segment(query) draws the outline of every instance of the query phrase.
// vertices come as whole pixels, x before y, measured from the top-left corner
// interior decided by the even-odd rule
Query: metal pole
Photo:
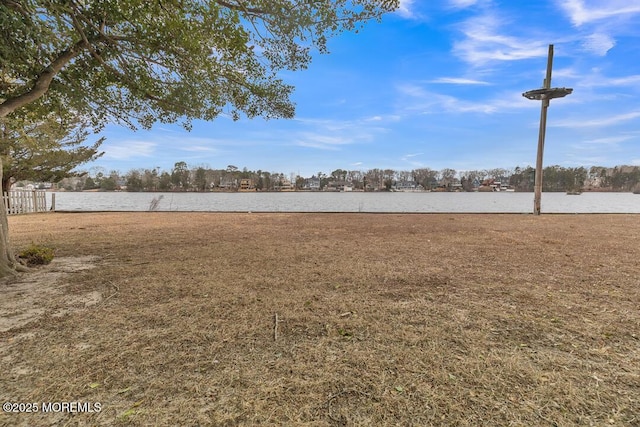
[[[542,101],[539,134],[537,155],[534,190],[535,192],[534,201],[534,215],[540,215],[541,205],[542,180],[543,170],[543,155],[546,129],[547,111],[549,104],[549,99],[545,97]],[[553,59],[553,45],[549,45],[548,60],[546,73],[546,77],[543,83],[543,89],[550,89],[551,85],[551,79]]]

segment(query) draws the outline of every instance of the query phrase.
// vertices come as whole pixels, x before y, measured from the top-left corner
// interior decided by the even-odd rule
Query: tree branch
[[[247,13],[262,15],[270,15],[270,13],[264,9],[254,8],[249,8],[242,5],[235,4],[227,2],[223,0],[216,0],[216,3],[222,6],[226,7],[230,9]]]
[[[3,0],[2,3],[9,8],[10,8],[18,12],[23,15],[23,17],[31,19],[31,14],[32,12],[26,9],[18,2],[10,0]]]
[[[32,88],[23,94],[13,97],[11,97],[0,104],[0,118],[5,117],[17,109],[22,107],[36,100],[41,97],[47,92],[54,77],[74,58],[86,47],[86,42],[83,40],[78,42],[69,48],[61,52],[45,69],[35,80]]]

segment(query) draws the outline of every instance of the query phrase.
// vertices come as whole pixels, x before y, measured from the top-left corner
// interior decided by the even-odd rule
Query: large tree
[[[0,55],[2,91],[0,118],[46,94],[79,111],[87,111],[100,125],[104,118],[146,127],[157,121],[174,122],[182,118],[188,126],[192,119],[213,119],[226,110],[234,119],[240,116],[293,117],[294,106],[288,97],[293,89],[276,75],[279,70],[304,68],[310,63],[312,47],[325,53],[327,38],[343,30],[352,30],[364,20],[376,18],[397,6],[397,0],[168,0],[36,1],[0,0]]]
[[[95,127],[108,121],[149,128],[155,121],[170,122],[181,120],[188,129],[193,119],[211,120],[225,112],[236,120],[243,114],[249,117],[288,118],[294,116],[294,106],[290,98],[292,87],[283,82],[277,73],[282,69],[294,70],[304,68],[310,63],[312,51],[327,52],[327,39],[341,31],[357,29],[365,20],[377,19],[398,6],[398,0],[73,0],[62,1],[40,0],[0,0],[0,119],[42,98],[46,98],[48,103],[91,118]],[[2,226],[0,233],[0,275],[12,262],[7,237],[6,214],[0,211]]]
[[[2,192],[8,191],[13,181],[22,180],[56,182],[64,178],[76,175],[75,168],[84,163],[94,160],[102,155],[98,150],[104,138],[100,139],[91,145],[84,145],[89,133],[85,124],[78,116],[62,117],[54,112],[43,113],[31,110],[28,114],[15,118],[7,117],[0,119],[0,156],[2,160]]]

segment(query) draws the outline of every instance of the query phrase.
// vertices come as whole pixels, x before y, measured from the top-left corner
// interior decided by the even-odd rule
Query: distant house
[[[283,179],[273,186],[276,191],[290,191],[294,190],[294,187],[291,182],[287,179]]]
[[[414,181],[399,181],[401,182],[396,182],[395,187],[396,191],[420,191],[424,189],[421,185]]]
[[[229,178],[225,177],[220,179],[219,188],[224,189],[228,189],[226,190],[237,188],[237,180],[233,178]]]
[[[327,191],[352,191],[353,189],[352,185],[349,183],[345,181],[341,180],[333,180],[329,182],[328,181],[327,185],[324,190]]]
[[[246,191],[254,189],[254,185],[252,180],[250,179],[241,179],[240,182],[240,190]]]
[[[497,192],[504,191],[515,191],[508,184],[504,184],[500,181],[493,179],[485,179],[482,184],[478,189],[480,191],[493,191]]]
[[[490,191],[495,191],[495,180],[490,178],[488,179],[484,179],[478,189],[483,192]]]

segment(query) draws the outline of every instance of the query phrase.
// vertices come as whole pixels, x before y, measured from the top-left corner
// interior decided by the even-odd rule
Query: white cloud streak
[[[549,126],[557,127],[572,128],[597,127],[606,127],[629,121],[640,117],[640,110],[627,113],[621,114],[608,117],[588,120],[589,119],[584,119],[556,121],[552,122]]]
[[[295,134],[293,140],[294,144],[299,146],[325,150],[341,150],[343,146],[362,143],[366,143],[374,140],[377,135],[387,131],[387,129],[378,125],[372,125],[373,122],[380,122],[384,120],[382,116],[375,116],[357,120],[328,120],[306,119],[294,119],[310,130],[301,130]]]
[[[625,135],[623,136],[614,136],[608,137],[598,138],[587,140],[582,141],[582,144],[593,145],[613,145],[635,138],[630,135]]]
[[[517,108],[528,108],[534,106],[518,93],[505,92],[485,101],[479,102],[466,101],[452,96],[428,91],[421,87],[415,84],[403,84],[396,87],[403,99],[401,101],[404,110],[412,114],[430,114],[446,112],[451,113],[474,113],[491,114],[503,111],[511,111]]]
[[[210,146],[198,145],[187,145],[189,146],[179,147],[182,151],[192,152],[196,152],[209,153],[219,151],[215,148]]]
[[[398,8],[396,11],[397,14],[405,18],[413,18],[415,17],[415,13],[413,9],[413,6],[414,0],[400,0],[400,3]]]
[[[580,82],[581,86],[590,87],[610,87],[614,86],[619,87],[626,87],[624,86],[637,87],[640,83],[640,75],[634,75],[622,77],[611,78],[597,75],[593,75],[586,78]]]
[[[307,147],[328,150],[338,150],[339,146],[353,143],[353,139],[339,136],[329,136],[317,133],[305,132],[299,136],[299,140],[297,141],[297,145]]]
[[[593,53],[600,56],[605,56],[609,50],[611,50],[616,44],[615,40],[610,36],[606,34],[600,33],[595,33],[586,37],[582,45],[585,50]]]
[[[103,145],[105,159],[126,160],[138,157],[149,157],[153,155],[157,145],[155,142],[134,140],[125,140],[118,143],[112,143]]]
[[[472,6],[478,3],[478,0],[450,0],[449,3],[453,8],[460,9],[467,8]]]
[[[466,62],[474,66],[481,66],[493,61],[514,61],[547,56],[548,48],[544,43],[537,39],[529,40],[507,35],[500,34],[499,29],[501,23],[497,16],[488,13],[481,16],[470,19],[462,23],[460,29],[464,35],[464,39],[454,43],[453,53]]]
[[[564,10],[573,24],[578,26],[618,16],[628,17],[634,14],[640,13],[640,2],[633,0],[594,0],[590,1],[580,0],[558,0],[559,7]]]
[[[472,79],[463,78],[447,77],[443,77],[429,81],[431,83],[445,84],[468,85],[489,85],[490,83],[483,81],[476,80]]]

